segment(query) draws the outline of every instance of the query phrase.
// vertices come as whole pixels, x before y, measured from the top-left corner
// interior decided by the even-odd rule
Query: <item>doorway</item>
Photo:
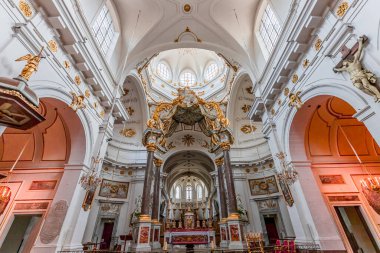
[[[275,244],[279,237],[278,231],[276,223],[276,215],[264,215],[264,221],[267,233],[268,239],[270,245]]]
[[[112,240],[113,231],[114,225],[114,221],[108,220],[103,223],[103,229],[101,242],[100,247],[100,249],[110,249],[111,244]]]
[[[363,216],[359,206],[336,206],[335,209],[346,236],[353,251],[354,252],[380,252],[368,226]]]
[[[42,215],[15,215],[11,226],[0,249],[0,253],[7,253],[11,252],[18,253],[25,253],[30,252],[39,231],[42,219]]]

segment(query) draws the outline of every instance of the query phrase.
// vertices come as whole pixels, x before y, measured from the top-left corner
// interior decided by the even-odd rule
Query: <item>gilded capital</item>
[[[217,166],[222,166],[224,162],[224,157],[219,158],[215,159],[215,162]]]
[[[159,168],[160,166],[161,168],[161,166],[163,163],[164,162],[160,159],[156,159],[158,158],[154,159],[154,162],[155,166]]]
[[[230,150],[230,146],[231,146],[230,142],[222,142],[220,145],[221,148],[225,151],[226,151]]]
[[[148,143],[146,146],[148,152],[152,152],[156,151],[157,147],[155,143]]]

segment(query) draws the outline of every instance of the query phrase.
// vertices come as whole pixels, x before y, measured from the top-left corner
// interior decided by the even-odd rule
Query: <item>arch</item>
[[[356,111],[350,104],[336,96],[320,95],[309,98],[298,111],[293,119],[289,136],[290,154],[299,174],[299,181],[312,215],[318,235],[324,243],[326,248],[331,247],[332,242],[322,238],[330,238],[339,235],[346,248],[353,246],[347,238],[354,236],[364,250],[373,253],[378,250],[375,242],[378,214],[380,210],[372,209],[364,191],[361,180],[368,177],[369,172],[376,176],[380,174],[380,149],[366,128],[363,122],[358,121],[354,116]],[[349,235],[344,231],[345,221],[339,218],[340,212],[345,211],[348,204],[358,206],[362,217],[361,226],[366,226],[367,235],[361,230],[353,229]],[[336,196],[343,198],[353,197],[355,200],[335,200]],[[329,229],[320,224],[328,224]],[[349,214],[346,219],[351,219]],[[365,246],[361,241],[366,241]]]
[[[90,115],[84,110],[80,110],[76,112],[72,111],[68,106],[71,102],[72,98],[70,94],[65,91],[65,90],[57,88],[52,88],[46,85],[40,85],[42,84],[35,85],[35,83],[42,83],[39,81],[32,81],[28,83],[33,87],[34,91],[40,99],[53,99],[57,102],[53,103],[57,105],[68,109],[64,111],[64,118],[66,122],[71,122],[73,118],[76,124],[69,124],[70,126],[71,132],[75,133],[77,129],[75,128],[83,129],[83,136],[84,140],[80,140],[85,143],[84,155],[83,159],[75,160],[71,160],[70,162],[89,165],[90,163],[92,147],[94,143],[97,133],[98,128],[97,127],[101,122],[100,117],[96,123],[98,124],[93,124],[94,121]],[[75,151],[82,151],[79,153],[83,153],[83,146],[82,148]],[[78,118],[79,122],[75,120]]]
[[[301,94],[300,98],[305,104],[314,97],[326,95],[327,96],[335,96],[347,102],[351,106],[352,106],[357,113],[369,107],[369,105],[367,101],[362,94],[352,88],[348,86],[346,81],[339,80],[333,79],[323,79],[309,84],[305,90]],[[284,116],[284,127],[282,127],[283,130],[279,132],[281,134],[280,140],[284,145],[283,150],[290,156],[290,160],[295,160],[292,155],[290,144],[290,139],[295,138],[295,136],[290,136],[292,124],[296,115],[297,111],[294,107],[290,107],[287,111]],[[305,156],[299,158],[305,159]]]

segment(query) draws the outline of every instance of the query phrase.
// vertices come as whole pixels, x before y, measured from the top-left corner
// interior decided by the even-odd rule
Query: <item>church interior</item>
[[[287,252],[380,253],[380,82],[380,2],[375,0],[70,0],[5,0],[0,2],[0,253],[171,252]]]

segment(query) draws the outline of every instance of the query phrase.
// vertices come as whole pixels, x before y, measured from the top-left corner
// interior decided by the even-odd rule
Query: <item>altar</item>
[[[175,245],[181,245],[192,244],[199,245],[203,244],[205,245],[209,245],[213,242],[215,242],[215,230],[207,228],[201,228],[197,229],[172,229],[168,230],[164,233],[165,239],[168,243],[168,244]]]

